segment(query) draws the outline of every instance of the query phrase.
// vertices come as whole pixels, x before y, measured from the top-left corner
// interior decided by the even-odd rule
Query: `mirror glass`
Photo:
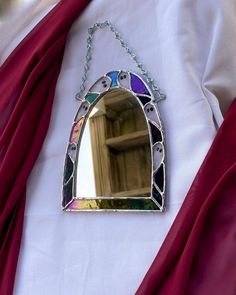
[[[144,114],[144,110],[136,98],[132,93],[119,88],[111,90],[104,95],[91,110],[83,131],[77,160],[78,164],[75,171],[76,179],[76,198],[113,197],[146,197],[150,196],[151,185],[152,161],[150,146],[150,140],[147,123]]]

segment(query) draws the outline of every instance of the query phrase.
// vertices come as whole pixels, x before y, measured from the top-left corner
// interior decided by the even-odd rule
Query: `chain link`
[[[108,28],[110,31],[114,33],[115,37],[119,42],[120,44],[125,50],[140,70],[142,75],[146,80],[146,81],[151,88],[158,96],[157,100],[155,101],[159,101],[166,98],[167,97],[163,94],[162,94],[159,88],[151,77],[140,61],[136,54],[129,48],[128,43],[124,41],[120,34],[116,29],[109,21],[107,21],[100,23],[96,23],[91,27],[88,29],[87,48],[86,59],[84,67],[84,73],[82,77],[82,82],[79,91],[76,95],[75,98],[78,100],[82,100],[82,97],[85,90],[85,84],[88,78],[88,73],[89,71],[92,58],[92,53],[93,37],[95,33],[98,29]]]

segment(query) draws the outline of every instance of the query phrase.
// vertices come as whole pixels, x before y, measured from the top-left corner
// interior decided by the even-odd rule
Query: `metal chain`
[[[139,60],[136,54],[129,48],[128,43],[124,41],[120,34],[116,29],[109,21],[104,21],[106,22],[98,23],[98,22],[88,29],[87,47],[86,60],[84,67],[84,73],[82,77],[82,82],[79,91],[76,95],[75,98],[78,100],[82,100],[82,96],[86,88],[85,89],[85,84],[88,78],[88,72],[90,68],[90,64],[92,59],[92,51],[93,37],[95,33],[98,29],[108,28],[110,31],[114,33],[115,37],[120,43],[120,44],[130,56],[138,68],[140,69],[141,73],[146,80],[146,81],[153,91],[158,94],[158,98],[157,101],[164,99],[165,99],[166,95],[162,94],[158,86],[156,86],[154,80],[152,79],[147,71]]]

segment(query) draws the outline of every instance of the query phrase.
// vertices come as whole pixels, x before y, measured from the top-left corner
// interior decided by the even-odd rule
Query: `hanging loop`
[[[75,98],[80,101],[82,100],[84,91],[85,91],[85,85],[88,78],[88,73],[89,71],[92,58],[92,53],[93,37],[95,33],[98,29],[102,29],[107,28],[112,32],[114,33],[115,37],[120,43],[121,47],[123,47],[127,53],[129,55],[141,72],[142,76],[146,79],[146,81],[156,96],[156,102],[160,101],[166,98],[166,97],[162,92],[161,94],[160,87],[156,86],[155,82],[151,77],[150,75],[144,67],[135,53],[131,50],[126,41],[124,41],[120,34],[112,24],[108,21],[103,21],[105,22],[98,22],[88,29],[87,48],[86,59],[84,67],[84,73],[83,73],[81,85],[78,93],[76,94]]]

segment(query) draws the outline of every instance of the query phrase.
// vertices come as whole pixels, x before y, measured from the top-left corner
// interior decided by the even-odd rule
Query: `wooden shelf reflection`
[[[148,130],[140,130],[142,131],[137,131],[127,134],[119,136],[106,139],[106,145],[112,148],[120,151],[137,146],[139,146],[148,143],[149,139],[149,137]]]

